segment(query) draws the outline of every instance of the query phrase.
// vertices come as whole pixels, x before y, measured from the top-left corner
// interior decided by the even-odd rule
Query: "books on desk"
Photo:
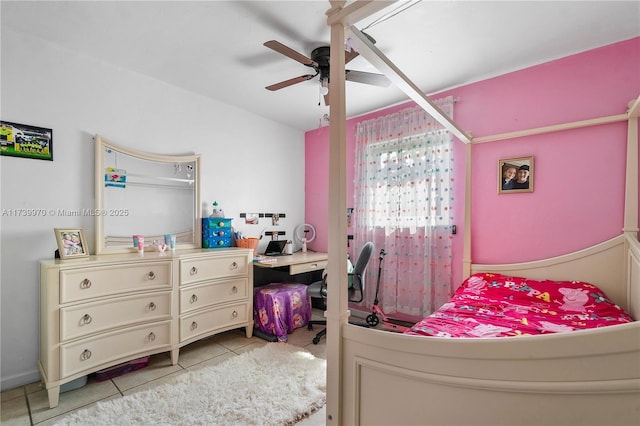
[[[253,262],[255,263],[268,264],[272,264],[277,263],[278,259],[273,257],[261,256],[257,256],[256,258],[255,256]]]

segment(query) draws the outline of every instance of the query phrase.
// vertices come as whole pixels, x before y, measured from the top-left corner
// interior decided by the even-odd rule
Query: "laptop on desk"
[[[284,253],[285,246],[288,240],[270,240],[265,251],[265,256],[278,256],[289,255],[288,253]]]

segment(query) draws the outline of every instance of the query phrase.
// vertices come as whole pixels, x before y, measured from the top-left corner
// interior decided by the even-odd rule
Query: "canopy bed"
[[[342,236],[347,234],[346,219],[342,213],[346,208],[346,127],[343,41],[347,31],[357,51],[466,145],[467,160],[463,268],[465,278],[477,273],[490,273],[536,280],[583,281],[595,285],[636,320],[640,317],[640,246],[637,235],[638,215],[638,117],[640,113],[640,97],[630,103],[628,111],[615,116],[529,130],[474,140],[444,114],[352,25],[390,3],[358,1],[348,4],[331,1],[333,7],[327,12],[331,33],[331,51],[340,53],[331,56],[330,97],[330,169],[329,230],[329,262],[342,267],[346,251]],[[637,424],[640,419],[640,322],[636,321],[576,332],[499,338],[469,338],[459,339],[402,334],[348,325],[346,267],[329,278],[328,286],[340,289],[330,293],[327,315],[327,424],[457,424],[564,424]],[[472,263],[470,246],[470,164],[472,144],[514,137],[595,125],[623,120],[628,122],[624,227],[621,235],[591,247],[554,258],[524,263],[492,265]]]

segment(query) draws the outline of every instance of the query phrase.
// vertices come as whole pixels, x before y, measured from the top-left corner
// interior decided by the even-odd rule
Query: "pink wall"
[[[624,176],[626,144],[626,122],[481,144],[472,145],[472,262],[477,263],[503,263],[534,260],[567,253],[613,237],[620,234],[623,224]],[[430,96],[435,99],[450,95],[459,99],[454,114],[456,122],[477,137],[624,113],[629,101],[640,95],[640,38],[635,38]],[[327,250],[328,150],[328,127],[306,132],[305,220],[316,227],[319,234],[310,247],[315,250]],[[497,163],[499,159],[534,155],[535,183],[534,193],[497,194]],[[459,233],[454,238],[454,282],[461,282],[462,253],[465,146],[456,140],[455,153],[455,197],[458,201],[454,214]],[[356,122],[387,114],[413,104],[408,103],[349,120],[347,124],[348,180],[348,206],[353,206],[353,172]]]

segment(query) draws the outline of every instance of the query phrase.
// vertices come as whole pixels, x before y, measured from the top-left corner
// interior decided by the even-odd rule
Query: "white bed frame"
[[[539,425],[546,424],[569,425],[640,425],[640,321],[628,324],[570,333],[497,339],[449,339],[405,335],[345,325],[342,330],[342,423],[346,425]],[[571,277],[582,280],[587,277],[637,318],[640,311],[640,245],[634,237],[621,236],[581,252],[548,260],[514,265],[473,265],[472,271],[489,271],[536,278],[564,279]],[[628,268],[623,268],[628,254]]]
[[[342,236],[347,234],[346,219],[342,213],[346,210],[346,127],[343,42],[347,30],[360,54],[467,145],[467,168],[463,275],[482,271],[534,278],[587,281],[596,284],[636,319],[640,319],[640,244],[638,240],[638,116],[640,112],[640,97],[631,103],[628,111],[620,115],[517,132],[474,140],[445,115],[352,25],[387,6],[389,2],[357,1],[346,6],[344,2],[330,1],[332,7],[327,13],[331,32],[330,105],[330,169],[338,172],[330,174],[329,227],[329,262],[340,266],[347,253]],[[602,425],[640,425],[640,322],[562,334],[494,339],[451,339],[406,335],[349,325],[345,270],[329,277],[329,286],[341,289],[330,293],[327,313],[327,425],[334,425]],[[506,265],[473,265],[470,259],[470,172],[471,144],[613,122],[628,120],[627,168],[624,229],[618,237],[578,252],[540,261]]]

